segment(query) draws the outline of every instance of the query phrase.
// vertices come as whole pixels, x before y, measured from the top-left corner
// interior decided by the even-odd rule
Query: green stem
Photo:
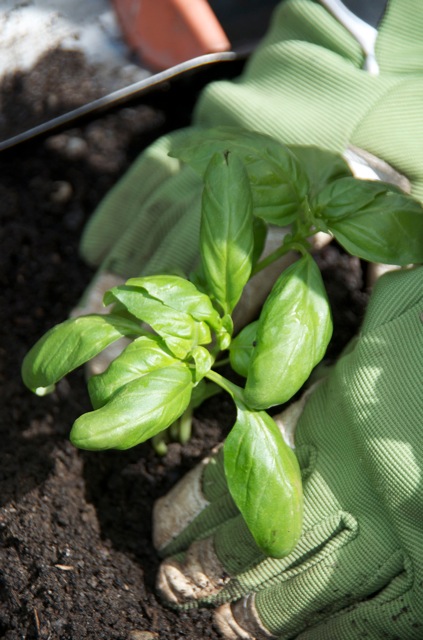
[[[158,455],[162,456],[166,455],[167,451],[167,447],[166,440],[167,442],[166,432],[164,431],[159,433],[152,437],[151,441],[154,449]]]
[[[213,370],[209,370],[205,377],[209,379],[214,382],[226,391],[232,396],[234,400],[239,400],[244,404],[244,396],[243,389],[228,380],[215,371]]]
[[[216,368],[217,367],[226,366],[224,365],[230,364],[230,358],[223,358],[223,359],[216,361],[213,366]]]
[[[251,276],[253,276],[257,273],[261,271],[284,255],[290,251],[296,251],[304,255],[308,252],[307,247],[300,241],[291,241],[285,244],[284,244],[255,265],[252,271]]]
[[[180,419],[179,426],[179,440],[181,444],[185,444],[189,441],[191,437],[192,427],[192,420],[193,412],[191,407],[189,406],[186,410],[182,415]]]

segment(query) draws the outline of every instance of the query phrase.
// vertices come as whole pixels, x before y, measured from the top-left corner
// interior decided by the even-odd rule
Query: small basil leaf
[[[245,391],[246,402],[251,408],[263,409],[286,402],[299,390],[309,376],[313,368],[323,357],[332,333],[332,323],[329,303],[319,269],[310,255],[306,254],[283,272],[275,284],[263,307],[258,323],[256,341],[249,367]]]
[[[171,149],[170,155],[177,157],[188,164],[204,177],[211,156],[215,153],[229,151],[237,155],[242,161],[246,169],[250,182],[253,201],[254,215],[279,226],[284,226],[294,221],[308,192],[308,182],[307,177],[295,155],[285,146],[268,136],[254,132],[228,127],[219,127],[208,129],[195,129],[180,142],[175,144]]]
[[[341,155],[333,152],[316,147],[289,145],[289,148],[299,160],[308,177],[309,187],[308,193],[310,198],[312,198],[322,191],[325,186],[335,180],[345,177],[352,176],[351,171],[347,163]]]
[[[246,326],[242,330],[232,341],[229,347],[230,362],[233,369],[240,375],[244,377],[247,377],[249,367],[255,344],[258,324],[258,321],[254,321]]]
[[[212,366],[214,361],[209,351],[203,347],[199,346],[193,349],[190,355],[193,359],[195,363],[195,375],[194,373],[195,382],[198,383],[206,374],[210,370]]]
[[[164,342],[158,337],[153,335],[139,337],[128,345],[120,355],[112,361],[108,368],[102,373],[91,377],[88,382],[88,389],[92,405],[96,409],[107,403],[118,390],[130,382],[156,369],[171,365],[178,361],[166,349]]]
[[[268,226],[262,218],[254,217],[253,222],[254,246],[252,258],[252,262],[253,266],[257,263],[261,256],[262,256],[266,241],[267,236]]]
[[[139,287],[146,290],[150,296],[162,302],[167,306],[175,310],[184,312],[190,314],[196,321],[203,321],[210,325],[214,330],[220,330],[221,322],[218,312],[214,308],[210,299],[205,293],[200,292],[196,286],[191,282],[181,277],[170,275],[155,275],[146,277],[132,278],[125,283],[129,286]]]
[[[225,313],[230,313],[234,308],[251,273],[253,248],[254,246],[252,208],[250,189],[247,175],[241,161],[233,155],[224,153],[214,155],[206,171],[202,205],[202,214],[200,230],[200,247],[204,274],[210,291]]]
[[[326,227],[349,253],[366,260],[403,266],[412,263],[423,263],[423,207],[418,201],[385,183],[357,180],[345,178],[330,185],[317,199],[320,210],[319,214]]]
[[[26,386],[39,395],[44,395],[47,391],[52,391],[56,382],[78,367],[91,359],[112,343],[125,336],[139,335],[141,331],[140,325],[129,320],[111,315],[97,315],[93,314],[69,319],[49,330],[32,348],[25,357],[22,366],[22,377]]]
[[[208,344],[211,340],[210,328],[203,322],[197,322],[187,313],[173,309],[151,296],[141,288],[125,285],[119,285],[106,293],[104,299],[105,304],[110,304],[117,300],[123,304],[131,314],[150,325],[163,339],[168,347],[177,358],[184,358],[191,349],[198,344]]]
[[[179,361],[172,365],[152,371],[128,383],[117,392],[106,405],[94,411],[82,415],[74,423],[70,436],[72,443],[79,448],[95,450],[110,449],[128,449],[152,437],[169,426],[182,415],[189,403],[193,386],[192,377],[188,367]]]
[[[228,313],[222,319],[222,327],[220,331],[217,336],[217,340],[219,348],[222,351],[227,350],[231,342],[232,334],[233,334],[234,326],[232,318]]]
[[[395,187],[386,184],[378,181],[374,181],[360,180],[353,177],[343,177],[327,185],[318,194],[312,203],[313,210],[317,218],[321,218],[326,223],[337,221],[350,216],[356,212],[361,210],[374,202],[377,197],[389,191],[396,191]]]
[[[292,551],[301,535],[303,502],[300,469],[295,455],[285,442],[274,420],[266,412],[252,412],[238,406],[236,423],[227,437],[224,447],[224,467],[229,490],[257,544],[264,554],[273,557],[284,557]]]

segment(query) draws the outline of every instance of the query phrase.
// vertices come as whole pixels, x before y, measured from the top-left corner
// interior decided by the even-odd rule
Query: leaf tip
[[[55,390],[55,384],[53,384],[46,387],[38,387],[32,390],[38,396],[42,397],[47,395],[51,393]]]

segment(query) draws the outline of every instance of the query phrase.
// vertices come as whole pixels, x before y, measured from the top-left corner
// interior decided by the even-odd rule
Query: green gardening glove
[[[421,388],[423,377],[423,267],[387,273],[377,282],[360,335],[326,377],[276,421],[290,438],[294,429],[295,451],[302,471],[304,491],[304,520],[302,536],[294,551],[282,559],[267,558],[260,552],[227,491],[221,450],[188,474],[171,492],[156,504],[154,519],[155,544],[163,558],[157,584],[162,597],[175,608],[188,608],[206,605],[218,607],[214,618],[224,637],[250,639],[274,638],[312,640],[399,638],[403,640],[423,638],[423,406]]]
[[[250,60],[239,80],[213,82],[203,92],[194,112],[193,126],[197,128],[225,125],[240,127],[268,134],[284,143],[319,147],[341,153],[352,145],[380,157],[409,179],[413,195],[423,200],[423,5],[421,0],[390,0],[374,48],[380,75],[373,75],[366,70],[366,57],[359,42],[321,3],[310,0],[286,0],[278,7],[268,34]],[[86,227],[81,244],[81,255],[91,264],[99,267],[99,278],[110,272],[124,279],[133,276],[163,272],[188,272],[195,266],[198,254],[198,240],[202,181],[191,168],[168,156],[169,151],[192,132],[189,128],[163,137],[146,150],[100,205]],[[99,300],[103,291],[115,282],[108,280],[104,286],[99,286]]]

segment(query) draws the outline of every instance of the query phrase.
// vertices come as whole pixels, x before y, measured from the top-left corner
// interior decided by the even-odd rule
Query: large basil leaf
[[[107,369],[102,373],[91,377],[88,382],[88,389],[93,408],[97,409],[107,403],[118,390],[130,382],[156,369],[174,364],[177,360],[166,349],[165,345],[161,339],[152,335],[139,337],[128,345],[118,357],[113,360]]]
[[[370,261],[403,265],[423,262],[423,208],[419,202],[388,184],[371,181],[363,181],[350,178],[343,178],[326,187],[316,200],[316,214],[322,223],[321,228],[330,231],[341,245],[351,254]]]
[[[125,283],[129,286],[139,287],[146,290],[150,296],[154,297],[173,309],[187,313],[193,317],[196,321],[203,321],[210,325],[214,330],[219,330],[221,326],[221,322],[219,314],[214,308],[210,299],[206,294],[198,290],[196,286],[191,282],[181,277],[173,275],[155,275],[146,277],[132,278]]]
[[[248,371],[245,393],[246,402],[250,408],[263,409],[286,402],[298,391],[309,376],[313,368],[323,357],[332,333],[332,323],[329,303],[319,269],[310,255],[306,254],[283,272],[275,284],[264,305],[258,323],[256,341]]]
[[[179,358],[184,358],[191,349],[198,344],[208,344],[211,340],[210,328],[203,322],[198,322],[188,313],[173,309],[150,295],[144,290],[138,287],[124,285],[120,285],[105,293],[104,303],[108,305],[116,301],[121,302],[131,314],[148,324],[161,336],[172,353]]]
[[[204,177],[210,159],[214,153],[230,151],[239,157],[246,168],[250,182],[253,200],[254,214],[273,224],[284,226],[293,222],[302,206],[308,190],[308,182],[307,177],[295,155],[285,146],[268,136],[258,133],[230,127],[219,127],[207,129],[193,129],[190,135],[185,136],[181,142],[176,141],[171,150],[170,155],[177,157],[188,164]]]
[[[182,415],[189,403],[193,384],[189,368],[180,361],[169,366],[154,370],[128,383],[115,393],[108,403],[95,411],[84,414],[77,419],[72,428],[70,438],[73,444],[79,448],[97,450],[114,448],[119,449],[128,449],[152,437],[169,426]]]
[[[224,466],[229,490],[257,544],[268,557],[283,557],[293,550],[301,534],[303,502],[300,469],[295,455],[285,442],[274,420],[266,412],[252,412],[238,406],[236,423],[227,438],[224,447]]]
[[[231,154],[215,154],[206,170],[202,204],[202,214],[200,230],[200,248],[204,275],[210,292],[220,305],[225,313],[231,313],[239,299],[243,289],[251,274],[254,243],[251,195],[247,175],[241,161]]]
[[[26,386],[40,396],[53,390],[55,383],[75,369],[91,359],[112,343],[125,336],[139,335],[141,331],[140,325],[127,319],[111,315],[92,315],[71,318],[49,330],[32,348],[25,356],[22,367],[22,377]]]
[[[230,362],[233,369],[240,375],[244,377],[248,376],[248,370],[253,353],[257,334],[258,321],[254,321],[244,327],[240,333],[233,339],[229,347]]]

